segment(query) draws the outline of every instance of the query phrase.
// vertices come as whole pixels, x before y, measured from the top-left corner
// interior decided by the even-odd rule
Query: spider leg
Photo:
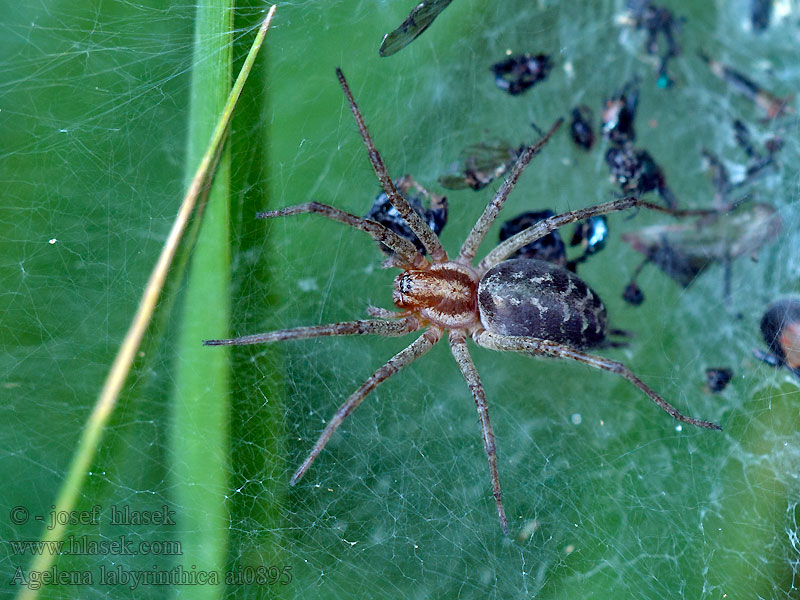
[[[497,463],[496,446],[483,387],[478,373],[468,351],[464,333],[460,331],[449,331],[449,338],[451,351],[470,389],[475,400],[480,421],[485,451],[488,458],[492,488],[502,529],[507,536],[509,532],[507,519],[502,501]]]
[[[503,206],[507,198],[524,170],[531,160],[542,148],[563,122],[563,118],[559,118],[548,132],[535,144],[526,148],[520,155],[508,176],[475,224],[462,245],[457,261],[469,266],[478,248]]]
[[[271,343],[288,340],[333,336],[358,335],[377,335],[389,337],[403,336],[420,328],[419,320],[414,317],[405,318],[391,321],[379,320],[361,320],[280,330],[227,339],[203,340],[203,346],[236,345],[245,345],[263,343]]]
[[[422,243],[427,252],[435,262],[442,262],[447,260],[447,255],[438,237],[423,220],[412,208],[406,199],[398,193],[376,147],[369,133],[359,109],[341,69],[337,68],[336,73],[349,105],[364,143],[367,149],[370,162],[390,202],[406,222],[411,230]]]
[[[542,355],[557,358],[568,358],[622,376],[642,391],[657,405],[674,418],[680,421],[703,428],[721,430],[722,427],[714,423],[685,416],[660,397],[657,393],[647,386],[622,363],[594,355],[589,354],[552,341],[529,337],[505,336],[481,330],[472,334],[475,342],[486,348],[504,351],[512,351],[535,355]]]
[[[314,201],[277,210],[267,211],[257,213],[256,217],[264,219],[308,213],[320,214],[329,219],[348,225],[365,232],[377,241],[382,243],[391,249],[407,264],[417,268],[426,268],[428,263],[425,259],[416,249],[413,243],[390,230],[377,222],[356,216],[331,206]]]
[[[366,311],[369,316],[382,319],[396,319],[412,315],[415,311],[411,309],[400,311],[392,310],[369,305]]]
[[[341,405],[327,425],[307,457],[291,478],[290,485],[295,485],[308,469],[312,463],[324,448],[329,439],[345,419],[362,401],[374,388],[406,366],[422,356],[441,338],[442,330],[431,326],[414,342],[394,356],[368,378],[366,382]]]
[[[506,259],[512,254],[524,246],[547,235],[554,230],[574,222],[595,216],[624,210],[634,207],[641,207],[672,215],[676,217],[691,216],[702,216],[715,213],[713,210],[675,210],[651,203],[632,196],[594,206],[567,212],[547,218],[512,236],[499,244],[482,259],[478,265],[478,270],[484,272]]]

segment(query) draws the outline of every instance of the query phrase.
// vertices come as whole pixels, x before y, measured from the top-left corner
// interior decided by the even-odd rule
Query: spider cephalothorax
[[[435,264],[425,270],[406,270],[395,278],[395,289],[393,295],[394,304],[399,308],[419,311],[421,316],[436,325],[447,328],[460,327],[468,327],[478,320],[477,301],[478,277],[474,270],[459,263],[449,262]]]
[[[721,429],[716,424],[682,415],[620,363],[581,351],[602,344],[607,332],[606,310],[600,298],[577,276],[553,264],[529,259],[508,260],[516,251],[564,225],[606,213],[639,206],[676,214],[672,211],[631,197],[546,218],[501,242],[475,265],[475,254],[525,167],[562,123],[559,119],[540,141],[522,151],[507,178],[467,236],[457,257],[451,260],[435,234],[396,189],[371,138],[341,70],[336,72],[368,152],[369,159],[389,200],[427,252],[429,260],[410,241],[378,223],[314,201],[257,215],[263,219],[313,212],[364,231],[395,253],[384,265],[403,269],[394,282],[393,300],[400,312],[371,307],[367,310],[374,319],[288,329],[230,339],[205,341],[205,345],[238,345],[339,335],[362,335],[401,336],[423,329],[421,336],[382,365],[342,405],[327,424],[308,456],[290,479],[292,486],[302,477],[341,423],[375,387],[421,356],[447,333],[451,351],[476,402],[484,447],[488,459],[492,489],[502,529],[508,534],[508,525],[501,494],[494,437],[482,383],[467,348],[467,337],[479,345],[491,349],[575,360],[623,376],[676,419],[702,428]]]

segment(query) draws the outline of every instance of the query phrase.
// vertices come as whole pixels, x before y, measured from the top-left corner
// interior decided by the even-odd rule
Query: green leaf
[[[181,541],[182,553],[176,563],[191,573],[193,568],[211,572],[223,572],[227,564],[229,509],[225,500],[230,489],[229,472],[230,391],[228,356],[225,352],[209,353],[200,342],[210,335],[224,335],[230,320],[230,253],[229,230],[231,195],[230,152],[226,150],[221,156],[207,197],[192,259],[183,303],[181,325],[176,352],[176,381],[172,415],[170,452],[173,505],[177,508],[174,535]],[[190,103],[190,129],[186,166],[187,185],[202,157],[228,96],[232,78],[233,1],[225,0],[198,7],[196,22]],[[223,585],[201,585],[192,590],[192,597],[221,598],[224,590]]]

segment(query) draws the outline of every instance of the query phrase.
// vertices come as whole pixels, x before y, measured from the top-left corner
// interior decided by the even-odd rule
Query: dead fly
[[[681,50],[676,40],[676,35],[680,29],[680,25],[683,19],[677,18],[667,8],[655,5],[649,0],[628,0],[628,14],[623,17],[622,23],[633,26],[637,30],[646,30],[645,50],[650,55],[658,55],[661,49],[658,67],[658,87],[663,88],[671,86],[673,82],[667,71],[667,66],[670,59],[679,55]],[[664,41],[663,47],[659,42],[659,34],[663,35]]]
[[[581,105],[571,110],[570,136],[576,145],[586,150],[590,150],[594,143],[594,132],[592,128],[593,113],[586,105]]]
[[[609,148],[606,154],[605,159],[610,171],[612,181],[618,184],[623,194],[640,196],[651,191],[656,191],[669,208],[676,208],[678,204],[677,199],[667,185],[663,171],[653,158],[648,151],[627,144],[622,146]]]
[[[763,338],[769,348],[769,353],[758,349],[753,351],[755,357],[775,367],[787,366],[796,376],[800,377],[800,299],[793,297],[779,300],[774,302],[768,307],[761,320],[760,327]]]
[[[634,123],[638,102],[638,81],[634,79],[628,83],[610,99],[606,101],[602,116],[603,120],[603,136],[610,141],[613,146],[606,151],[605,159],[610,171],[611,180],[619,185],[623,194],[639,196],[655,190],[669,208],[674,209],[679,205],[677,199],[667,185],[663,171],[647,150],[634,147],[635,134]]]
[[[405,175],[394,181],[395,188],[408,201],[412,208],[437,235],[441,233],[447,221],[448,206],[446,197],[430,193],[418,183],[409,175]],[[375,221],[392,231],[414,243],[418,251],[424,255],[426,251],[423,244],[410,229],[395,207],[391,203],[383,190],[376,198],[370,210],[364,218]],[[379,241],[379,246],[382,252],[388,256],[394,256],[395,252]],[[427,199],[429,208],[423,205],[422,199]]]
[[[638,104],[638,81],[634,79],[628,83],[612,97],[606,101],[602,114],[602,128],[603,136],[615,145],[621,145],[633,142],[635,138],[634,121]]]
[[[765,111],[768,119],[772,119],[785,114],[794,114],[795,110],[789,103],[793,97],[781,98],[763,89],[753,81],[738,71],[722,63],[711,58],[704,53],[700,53],[700,57],[709,67],[713,74],[726,83],[730,89],[750,100]]]
[[[469,188],[478,191],[490,184],[494,179],[503,176],[517,160],[526,146],[513,147],[504,142],[487,143],[483,142],[468,147],[461,152],[459,160],[451,165],[449,174],[441,176],[438,180],[443,187],[454,190]]]
[[[521,258],[543,260],[563,267],[567,267],[566,247],[558,230],[554,230],[546,235],[524,246],[508,258]],[[526,212],[504,222],[500,231],[499,238],[501,242],[545,219],[555,216],[555,212],[548,210],[533,212]]]
[[[724,294],[728,299],[730,290],[730,270],[732,261],[743,255],[755,256],[762,247],[776,238],[781,230],[781,219],[774,207],[763,203],[745,202],[729,212],[719,211],[696,211],[704,214],[693,221],[667,225],[656,225],[621,235],[622,239],[645,257],[643,262],[637,267],[622,297],[631,304],[639,304],[644,298],[635,281],[644,266],[649,263],[654,264],[683,287],[687,287],[706,267],[715,262],[722,262],[725,269]],[[684,211],[688,214],[694,211]]]
[[[492,65],[491,69],[495,77],[495,82],[498,87],[512,95],[519,95],[546,78],[552,68],[552,62],[549,56],[544,54],[533,55],[527,53],[510,57]]]
[[[713,393],[718,393],[724,390],[733,377],[733,373],[730,368],[723,367],[719,368],[709,368],[705,371],[707,387]]]
[[[450,4],[453,0],[421,0],[397,29],[385,35],[379,49],[380,56],[384,57],[392,55],[405,47],[425,31],[442,11]]]
[[[584,252],[574,260],[567,260],[566,247],[557,229],[541,238],[524,246],[514,253],[511,258],[537,259],[553,263],[576,273],[577,265],[586,261],[588,257],[604,248],[608,233],[607,221],[605,215],[597,215],[576,224],[570,243],[571,247],[580,246]],[[549,210],[534,212],[525,212],[507,221],[502,225],[499,237],[500,243],[539,222],[555,215]]]

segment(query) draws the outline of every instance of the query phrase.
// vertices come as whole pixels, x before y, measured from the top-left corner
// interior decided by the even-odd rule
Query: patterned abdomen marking
[[[547,262],[529,259],[506,260],[490,269],[480,281],[478,289],[478,302],[481,321],[486,330],[503,335],[514,336],[527,336],[550,340],[577,348],[590,348],[600,345],[606,337],[608,319],[605,307],[598,295],[573,273]]]

